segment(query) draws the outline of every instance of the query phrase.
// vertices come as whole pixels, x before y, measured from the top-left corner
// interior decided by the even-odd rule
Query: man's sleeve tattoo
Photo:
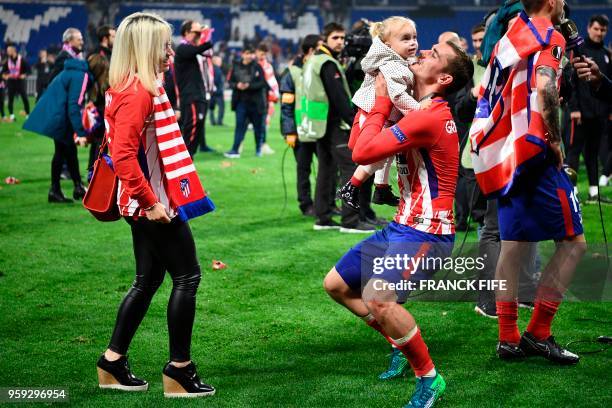
[[[537,69],[538,74],[546,77],[547,81],[541,96],[543,103],[541,114],[549,133],[549,140],[552,142],[560,142],[561,138],[559,115],[559,106],[560,108],[559,93],[557,87],[557,76],[555,71],[553,68],[546,66],[542,66]]]

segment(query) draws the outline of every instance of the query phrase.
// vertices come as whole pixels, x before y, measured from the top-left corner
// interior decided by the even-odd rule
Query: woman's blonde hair
[[[391,27],[399,23],[412,25],[416,29],[416,25],[414,21],[406,17],[398,16],[389,17],[381,22],[377,22],[371,23],[370,28],[370,33],[372,37],[378,37],[382,41],[386,41],[390,33]]]
[[[109,82],[111,87],[118,91],[124,90],[131,85],[137,76],[142,86],[155,96],[159,94],[156,83],[160,63],[166,55],[166,41],[170,40],[173,28],[162,18],[156,14],[138,12],[130,15],[123,20],[117,29],[109,72]]]

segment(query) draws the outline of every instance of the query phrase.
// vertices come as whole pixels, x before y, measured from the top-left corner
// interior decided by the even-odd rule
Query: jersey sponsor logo
[[[457,128],[455,123],[454,120],[448,120],[445,125],[445,128],[447,133],[452,134],[457,132]]]
[[[390,128],[390,129],[393,134],[397,140],[401,143],[403,143],[407,140],[406,136],[397,125],[395,125]]]
[[[555,59],[558,60],[562,57],[563,51],[562,47],[558,46],[554,46],[551,51],[552,54]]]

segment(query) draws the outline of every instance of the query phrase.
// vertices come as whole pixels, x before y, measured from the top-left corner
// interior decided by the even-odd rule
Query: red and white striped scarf
[[[163,87],[159,85],[158,89],[160,96],[153,96],[155,133],[164,175],[164,188],[172,206],[181,220],[185,221],[207,213],[215,209],[213,202],[208,198],[199,178],[192,160],[185,144],[176,120],[175,114]]]
[[[505,196],[511,188],[515,179],[528,165],[543,159],[546,148],[545,127],[538,107],[533,70],[541,51],[549,44],[554,30],[552,26],[539,31],[523,11],[515,23],[496,45],[481,83],[475,116],[470,131],[471,152],[476,178],[484,195],[491,197]]]
[[[277,102],[280,96],[279,85],[274,74],[274,69],[271,63],[266,58],[257,60],[262,69],[264,73],[264,78],[266,81],[269,88],[267,97],[269,102]]]

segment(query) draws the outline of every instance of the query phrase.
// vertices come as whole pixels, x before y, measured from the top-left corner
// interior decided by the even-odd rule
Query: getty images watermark
[[[392,256],[374,257],[372,267],[373,288],[378,291],[392,290],[397,291],[466,291],[499,290],[503,291],[507,289],[506,281],[492,279],[488,280],[472,279],[438,280],[428,279],[412,280],[412,276],[421,271],[451,270],[460,275],[472,271],[482,271],[486,266],[486,256],[480,257],[414,257],[407,254],[396,254]],[[403,278],[398,281],[386,281],[383,275],[388,271],[400,272]],[[376,279],[377,275],[383,279]]]
[[[393,291],[402,302],[411,299],[429,301],[454,301],[467,302],[476,301],[483,292],[506,292],[518,297],[523,302],[532,302],[536,297],[538,287],[545,271],[550,274],[545,280],[566,281],[558,277],[563,273],[566,260],[557,256],[557,246],[554,242],[526,243],[521,255],[512,263],[512,270],[498,276],[497,264],[499,253],[499,245],[482,246],[477,242],[470,242],[460,245],[454,245],[450,242],[414,242],[374,241],[362,245],[359,252],[361,280],[361,288],[371,294],[372,290],[383,298]],[[565,301],[575,302],[612,301],[612,263],[611,259],[612,249],[605,243],[591,242],[576,268],[568,287],[563,290]],[[552,266],[546,267],[553,259]]]

